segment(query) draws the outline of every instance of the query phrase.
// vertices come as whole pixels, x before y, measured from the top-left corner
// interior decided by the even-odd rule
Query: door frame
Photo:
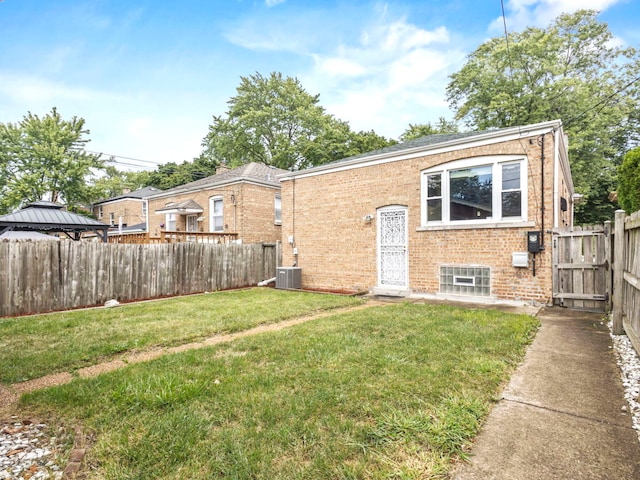
[[[407,296],[409,293],[409,265],[408,208],[406,205],[387,205],[376,210],[376,257],[377,279],[377,286],[373,289],[375,294],[386,295]],[[381,233],[382,225],[381,216],[384,213],[394,211],[403,212],[405,221],[404,242],[404,280],[403,285],[382,285],[382,250],[381,246],[382,237]]]

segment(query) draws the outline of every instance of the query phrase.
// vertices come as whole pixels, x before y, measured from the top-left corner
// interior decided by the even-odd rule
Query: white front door
[[[392,206],[379,209],[377,213],[378,237],[378,290],[382,293],[393,293],[402,294],[406,292],[408,286],[407,241],[408,236],[407,221],[407,208],[400,206]]]

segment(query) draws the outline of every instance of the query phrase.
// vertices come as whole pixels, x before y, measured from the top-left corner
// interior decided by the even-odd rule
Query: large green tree
[[[437,134],[448,134],[459,133],[459,128],[455,121],[447,121],[444,117],[440,117],[438,121],[434,124],[428,122],[425,124],[410,124],[400,137],[401,142],[411,140],[425,136]]]
[[[0,212],[6,213],[29,202],[40,200],[46,200],[54,202],[64,202],[70,205],[79,204],[89,201],[92,195],[87,180],[104,167],[99,155],[88,154],[84,149],[89,131],[85,127],[84,119],[75,117],[65,121],[54,107],[51,111],[42,118],[29,112],[19,123],[0,124],[0,208]]]
[[[228,101],[229,108],[225,116],[214,116],[207,135],[203,141],[203,156],[233,166],[239,165],[253,161],[285,169],[294,170],[322,164],[363,152],[362,148],[386,146],[392,142],[372,132],[353,133],[348,124],[327,113],[319,103],[319,95],[311,95],[302,86],[297,78],[283,77],[281,73],[272,73],[266,77],[257,73],[248,77],[242,77],[235,96]]]
[[[618,199],[621,207],[629,213],[632,213],[640,210],[640,146],[626,153],[619,170],[619,178]]]
[[[614,39],[606,23],[599,21],[595,11],[584,10],[561,15],[546,29],[528,28],[521,32],[509,34],[508,41],[504,37],[492,38],[471,53],[462,69],[453,75],[447,89],[448,100],[458,120],[463,120],[469,127],[480,130],[530,124],[560,118],[568,135],[572,173],[577,191],[585,196],[585,203],[578,208],[576,218],[579,223],[601,222],[612,215],[615,206],[607,200],[608,193],[616,186],[616,168],[638,129],[638,92],[636,83],[640,71],[637,51],[633,48],[623,48]]]

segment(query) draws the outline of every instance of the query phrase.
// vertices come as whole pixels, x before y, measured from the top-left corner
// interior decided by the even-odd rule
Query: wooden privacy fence
[[[110,244],[87,242],[60,241],[56,242],[0,242],[0,317],[43,312],[104,304],[108,300],[128,301],[251,286],[263,280],[275,277],[281,254],[280,244],[223,245],[196,243],[180,243],[149,245]]]
[[[640,211],[628,216],[624,211],[618,210],[616,214],[615,221],[614,251],[613,322],[613,334],[619,334],[626,333],[633,344],[636,352],[640,352]]]

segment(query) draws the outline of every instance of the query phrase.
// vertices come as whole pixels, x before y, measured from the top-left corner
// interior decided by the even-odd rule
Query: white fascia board
[[[463,149],[490,145],[498,141],[503,142],[539,135],[562,128],[560,119],[526,126],[516,127],[494,131],[435,144],[417,147],[400,151],[390,152],[358,158],[350,161],[341,161],[295,172],[278,175],[281,182],[290,180],[343,171],[405,160],[427,155],[435,155]]]
[[[202,185],[195,187],[181,189],[169,191],[165,191],[161,193],[146,197],[144,199],[155,199],[171,197],[179,195],[204,191],[224,187],[231,186],[243,183],[266,187],[279,190],[281,186],[276,185],[272,182],[264,182],[254,179],[237,178],[231,181]]]
[[[129,197],[124,197],[126,198],[121,198],[113,200],[109,200],[95,203],[92,205],[95,207],[101,206],[118,203],[126,201],[132,201],[143,202],[144,200],[143,198]]]

